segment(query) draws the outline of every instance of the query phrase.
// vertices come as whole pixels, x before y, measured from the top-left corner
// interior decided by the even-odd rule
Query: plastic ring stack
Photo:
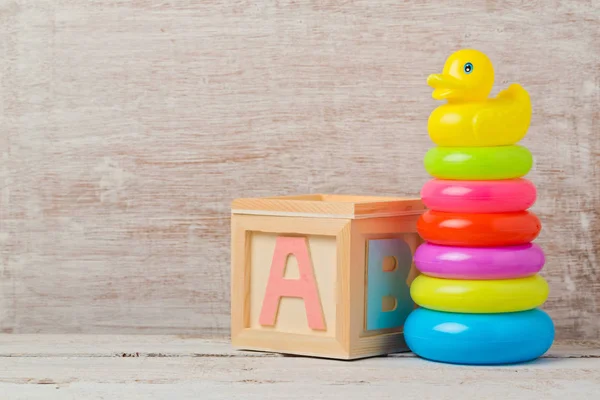
[[[411,296],[419,307],[410,314],[404,326],[405,339],[412,352],[426,359],[457,364],[504,364],[528,361],[539,357],[549,349],[554,339],[554,326],[550,317],[539,308],[547,299],[549,292],[548,283],[538,274],[545,264],[544,252],[534,241],[540,232],[541,224],[537,216],[528,209],[536,202],[536,187],[524,177],[532,167],[532,157],[529,150],[512,142],[490,146],[486,142],[495,132],[480,132],[479,136],[470,135],[466,130],[464,137],[455,134],[450,142],[444,140],[443,124],[432,128],[430,119],[430,136],[437,146],[429,150],[424,161],[426,170],[433,178],[422,187],[421,197],[428,209],[419,219],[417,229],[424,241],[415,254],[415,265],[421,274],[411,283]]]

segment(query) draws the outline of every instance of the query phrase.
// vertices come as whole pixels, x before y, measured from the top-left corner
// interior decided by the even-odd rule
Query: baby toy
[[[404,328],[406,342],[413,352],[426,359],[459,364],[497,364],[523,362],[537,358],[549,349],[554,339],[554,326],[550,317],[539,308],[548,298],[548,284],[538,273],[546,262],[542,249],[533,243],[542,228],[536,215],[528,210],[536,200],[535,186],[524,177],[532,167],[532,155],[526,148],[515,144],[525,136],[531,117],[531,104],[527,93],[519,84],[512,84],[495,98],[488,98],[494,82],[494,69],[488,57],[480,51],[463,48],[447,58],[442,74],[430,75],[427,83],[434,88],[433,99],[448,101],[431,113],[428,124],[429,136],[437,146],[429,150],[424,160],[425,168],[433,178],[424,185],[421,193],[424,204],[430,209],[419,217],[417,230],[426,243],[419,246],[415,254],[415,264],[420,273],[411,284],[411,297],[420,307],[409,315]]]
[[[479,51],[464,49],[452,54],[445,63],[442,74],[430,74],[427,83],[434,88],[433,98],[439,100],[447,100],[448,103],[437,108],[431,113],[428,123],[428,131],[433,142],[440,147],[488,147],[487,152],[499,151],[489,147],[514,145],[524,137],[529,126],[531,115],[531,106],[528,94],[519,84],[513,84],[492,99],[488,98],[494,82],[494,69],[488,57]]]
[[[414,199],[330,194],[308,194],[292,196],[235,199],[232,204],[231,233],[231,341],[236,348],[338,359],[355,359],[409,350],[403,336],[403,323],[416,306],[410,295],[409,285],[418,273],[412,257],[422,240],[417,231],[417,221],[425,208],[419,197]]]

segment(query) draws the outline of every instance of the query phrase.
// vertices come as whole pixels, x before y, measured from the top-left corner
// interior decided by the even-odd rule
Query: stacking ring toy
[[[425,241],[439,245],[481,247],[506,246],[530,243],[537,237],[541,230],[541,223],[534,213],[527,211],[508,213],[487,213],[481,214],[447,213],[429,210],[420,216],[417,222],[417,230],[419,234]]]
[[[519,278],[534,275],[540,271],[545,264],[545,257],[542,249],[536,244],[532,243],[521,245],[497,247],[461,247],[441,246],[429,243],[424,243],[417,248],[414,257],[415,266],[423,274],[435,277],[442,278],[476,280],[491,280]]]
[[[404,324],[404,337],[409,348],[420,357],[434,361],[458,364],[489,365],[526,362],[538,358],[549,350],[554,340],[555,332],[554,325],[548,314],[538,308],[521,312],[501,314],[458,314],[441,312],[420,308],[410,314]]]
[[[439,311],[462,313],[501,313],[523,311],[541,306],[547,299],[549,292],[549,286],[545,279],[538,275],[523,278],[499,280],[467,280],[441,279],[421,274],[415,278],[410,287],[410,293],[413,300],[419,306]]]
[[[421,191],[421,198],[426,207],[433,210],[447,212],[478,213],[502,213],[528,210],[535,202],[537,194],[535,185],[528,180],[521,178],[516,179],[484,181],[464,181],[432,179],[425,184]]]
[[[428,119],[428,131],[430,139],[438,146],[457,147],[473,147],[513,145],[524,138],[529,126],[531,115],[531,106],[527,92],[520,87],[513,86],[509,89],[513,94],[517,93],[522,101],[522,109],[508,116],[511,121],[507,126],[506,117],[488,105],[484,105],[479,102],[472,103],[446,104],[436,108],[430,115]]]
[[[424,163],[426,171],[432,176],[439,179],[460,180],[497,180],[518,178],[527,174],[533,166],[533,157],[527,148],[516,145],[509,146],[487,147],[433,147],[425,154]]]

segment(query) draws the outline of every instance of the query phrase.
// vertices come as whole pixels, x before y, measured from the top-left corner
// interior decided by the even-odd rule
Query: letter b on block
[[[387,239],[369,240],[368,248],[367,289],[366,330],[374,330],[401,327],[408,316],[414,308],[414,303],[410,295],[410,290],[406,282],[412,265],[412,253],[410,247],[403,239],[397,238]]]
[[[318,291],[308,247],[307,239],[303,237],[277,237],[269,276],[259,320],[260,325],[272,327],[275,323],[281,297],[298,297],[304,300],[305,307],[309,328],[316,330],[325,330],[325,324]],[[285,279],[284,274],[287,261],[289,255],[294,255],[297,260],[301,279]]]

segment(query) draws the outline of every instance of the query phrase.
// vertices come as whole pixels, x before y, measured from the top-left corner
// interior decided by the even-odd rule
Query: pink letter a
[[[281,297],[296,297],[303,298],[309,327],[315,330],[324,330],[325,326],[311,260],[308,249],[306,237],[278,237],[276,243],[264,299],[259,321],[261,325],[270,326],[274,325]],[[284,275],[287,258],[290,254],[294,255],[297,259],[300,278],[294,280],[284,279]]]

